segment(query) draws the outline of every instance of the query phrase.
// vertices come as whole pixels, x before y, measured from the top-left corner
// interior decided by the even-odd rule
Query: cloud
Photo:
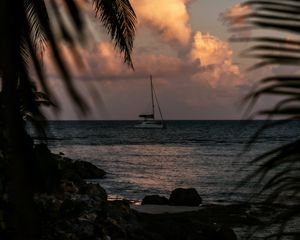
[[[133,7],[135,12],[137,16],[138,24],[138,30],[144,27],[151,29],[153,32],[159,36],[162,41],[169,43],[174,42],[184,46],[188,44],[191,37],[192,30],[189,21],[189,15],[187,7],[193,0],[166,0],[162,1],[158,0],[131,0],[130,2]],[[95,12],[94,5],[90,1],[82,0],[76,0],[77,6],[82,10],[84,18],[89,26],[87,27],[95,27],[99,28],[98,21],[95,21]],[[100,35],[95,37],[102,38],[106,32],[102,27],[102,31]],[[59,2],[62,7],[64,7],[64,2]]]
[[[232,51],[229,48],[228,43],[220,40],[213,36],[209,34],[208,33],[204,34],[200,32],[197,32],[194,37],[192,53],[191,51],[191,57],[194,59],[198,59],[201,61],[201,65],[205,65],[203,66],[214,64],[223,64],[226,60],[231,59],[232,55]]]
[[[194,37],[194,41],[190,55],[193,60],[199,60],[202,67],[201,71],[194,75],[194,79],[200,79],[204,78],[208,81],[211,86],[215,88],[219,85],[223,85],[236,86],[241,84],[242,79],[242,75],[238,66],[232,63],[232,57],[233,53],[229,46],[229,44],[209,34],[204,34],[200,32],[197,32]]]
[[[237,28],[246,25],[246,16],[252,13],[252,8],[248,5],[244,5],[240,3],[238,3],[225,10],[224,12],[220,14],[219,19],[226,25],[232,28]],[[243,38],[247,38],[251,37],[251,31],[249,30],[244,29],[243,31],[238,31],[233,34],[232,38],[238,38],[242,37]]]
[[[241,25],[245,23],[245,16],[251,13],[252,11],[252,10],[249,5],[243,5],[240,3],[238,3],[227,9],[221,14],[221,19],[224,21],[229,23],[233,25]]]
[[[132,0],[131,2],[136,12],[139,23],[142,26],[148,26],[162,37],[166,41],[175,41],[183,45],[187,45],[190,39],[191,33],[191,27],[189,24],[189,14],[187,10],[187,4],[191,1],[183,0],[150,0]]]
[[[227,116],[233,117],[238,115],[233,104],[239,97],[244,78],[240,71],[238,66],[232,63],[232,51],[227,43],[211,35],[197,32],[192,39],[192,43],[184,48],[187,54],[183,55],[176,54],[168,55],[164,53],[152,53],[148,51],[134,51],[133,57],[135,72],[124,65],[121,57],[114,49],[113,45],[108,42],[100,42],[91,50],[81,49],[83,61],[87,67],[83,69],[77,67],[70,58],[66,58],[76,80],[77,87],[83,94],[85,98],[90,99],[90,94],[84,89],[90,84],[97,85],[104,102],[108,113],[103,114],[103,108],[93,104],[93,115],[88,116],[93,119],[136,119],[139,113],[144,112],[150,98],[148,84],[149,73],[154,76],[155,87],[166,118],[171,119],[221,119]],[[64,102],[66,97],[61,88],[54,87],[59,98]],[[58,75],[54,72],[54,68],[47,70],[54,81],[58,81]],[[66,118],[75,116],[68,111],[60,117]],[[181,52],[183,47],[179,45],[173,51]]]

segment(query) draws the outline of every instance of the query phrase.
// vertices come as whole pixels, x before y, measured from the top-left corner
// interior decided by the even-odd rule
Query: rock
[[[117,200],[109,202],[108,213],[109,216],[114,219],[126,219],[131,213],[130,209],[130,205],[128,201],[126,200]]]
[[[79,190],[72,181],[64,180],[63,180],[61,184],[61,188],[63,192],[73,193],[77,193]]]
[[[44,219],[51,219],[50,222],[51,220],[60,218],[60,211],[62,203],[62,201],[58,199],[51,195],[47,195],[43,194],[44,195],[35,195],[34,200],[38,210],[41,214],[41,218]]]
[[[115,220],[110,218],[108,218],[106,224],[106,229],[109,234],[108,234],[111,238],[112,239],[120,240],[127,239],[126,229],[122,226]]]
[[[46,239],[65,240],[79,240],[76,236],[75,234],[64,232],[66,231],[60,230],[55,232],[53,237],[52,238],[48,236],[47,236],[48,238]]]
[[[71,181],[80,189],[86,185],[85,179],[99,178],[103,178],[106,174],[105,170],[100,169],[92,164],[88,162],[80,161],[74,161],[68,158],[59,156],[59,155],[52,154],[55,159],[57,160],[58,166],[60,173],[61,179],[64,180]]]
[[[194,188],[185,189],[181,188],[176,188],[178,189],[173,190],[170,196],[169,203],[170,205],[177,206],[198,206],[202,203],[202,199]]]
[[[165,197],[164,197],[157,195],[148,195],[150,196],[145,196],[143,199],[141,204],[144,205],[148,204],[159,205],[167,205],[169,204],[169,200]]]
[[[80,240],[81,239],[87,240],[91,239],[95,239],[94,229],[94,225],[93,224],[88,222],[89,221],[79,221],[78,230],[77,234]]]
[[[60,213],[61,217],[66,218],[71,218],[76,217],[81,215],[86,208],[87,206],[86,202],[80,201],[74,201],[70,199],[66,199],[62,204],[61,206]]]
[[[59,187],[60,180],[59,171],[56,159],[52,157],[52,155],[46,144],[38,144],[34,146],[35,160],[35,162],[33,168],[33,173],[30,174],[32,174],[35,181],[34,183],[36,192],[45,193],[51,193],[56,191]]]
[[[92,213],[86,214],[88,213],[84,214],[82,214],[79,218],[78,216],[78,221],[88,221],[86,222],[94,223],[97,218],[97,214],[96,213]]]
[[[100,169],[94,165],[88,162],[82,161],[75,161],[73,164],[73,166],[78,175],[84,179],[103,178],[106,174],[106,172],[104,170]]]
[[[107,194],[105,190],[98,184],[86,184],[81,186],[80,191],[81,194],[85,194],[90,196],[92,197],[96,196],[101,198],[101,199],[106,201],[107,199]]]
[[[217,230],[217,233],[220,240],[237,240],[237,237],[235,233],[231,228],[225,226],[221,226],[223,227],[219,227],[221,228]]]
[[[142,238],[141,234],[144,230],[140,223],[135,211],[131,210],[128,200],[114,200],[116,201],[109,202],[107,210],[107,220],[105,225],[107,230],[107,235],[111,237],[112,240],[116,239],[145,240],[147,239]]]
[[[60,170],[61,176],[63,179],[67,179],[77,183],[81,183],[84,179],[88,179],[103,178],[106,174],[106,172],[92,164],[92,163],[84,161],[73,161],[73,160],[63,156],[55,154],[52,154],[52,157],[57,160],[58,169]]]
[[[62,176],[60,177],[64,180],[72,181],[74,183],[80,188],[80,187],[85,185],[85,182],[83,178],[78,175],[76,171],[71,168],[67,169],[66,167],[66,169],[62,171]]]

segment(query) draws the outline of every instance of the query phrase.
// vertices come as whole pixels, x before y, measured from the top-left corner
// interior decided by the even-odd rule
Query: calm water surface
[[[252,171],[256,166],[249,167],[248,164],[251,159],[268,150],[297,138],[300,133],[300,122],[295,121],[284,125],[280,125],[263,133],[252,146],[251,150],[241,155],[246,144],[250,138],[266,122],[262,121],[168,121],[168,129],[136,129],[132,127],[137,123],[133,121],[54,121],[49,124],[50,147],[54,153],[63,152],[69,158],[88,161],[107,171],[107,178],[98,181],[108,192],[111,197],[117,197],[140,200],[147,194],[159,194],[168,196],[172,190],[178,187],[195,187],[206,202],[219,202],[242,201],[247,199],[251,190],[251,182],[238,190],[233,190],[241,179]]]

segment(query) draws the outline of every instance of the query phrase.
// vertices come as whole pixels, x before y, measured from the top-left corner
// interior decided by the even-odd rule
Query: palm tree
[[[251,47],[245,50],[241,55],[260,60],[251,69],[256,69],[268,66],[294,66],[297,71],[300,64],[300,43],[299,39],[300,35],[300,0],[251,0],[243,3],[243,5],[251,9],[251,12],[241,16],[234,16],[233,23],[242,18],[243,25],[237,26],[232,26],[234,31],[252,30],[252,37],[235,37],[232,41],[245,41],[253,43]],[[288,236],[299,240],[300,232],[299,228],[291,231],[286,228],[290,221],[295,220],[299,223],[300,209],[299,201],[300,189],[300,139],[286,145],[279,147],[256,158],[251,162],[260,166],[253,174],[245,179],[244,183],[250,179],[257,178],[259,183],[263,183],[261,188],[256,192],[256,196],[261,196],[262,193],[268,193],[268,197],[263,201],[267,204],[272,204],[277,202],[294,201],[294,206],[276,218],[273,219],[273,223],[280,223],[280,227],[277,232],[273,233],[268,237],[277,239]],[[281,74],[273,74],[265,78],[260,80],[253,90],[245,98],[250,110],[260,98],[264,96],[269,95],[277,96],[274,101],[273,106],[269,109],[264,109],[254,113],[255,116],[265,116],[269,119],[278,118],[288,120],[298,120],[300,116],[300,77],[296,70],[295,73]],[[264,131],[277,125],[286,123],[286,121],[276,121],[268,124],[259,130],[252,140]],[[287,34],[292,35],[292,39],[287,38]]]
[[[45,76],[39,56],[39,51],[47,46],[53,55],[52,60],[57,67],[70,97],[83,114],[87,108],[85,101],[75,89],[65,62],[64,56],[59,52],[58,39],[50,22],[47,8],[44,0],[20,0],[16,1],[6,0],[0,0],[0,68],[1,90],[1,151],[3,156],[2,165],[6,174],[6,184],[2,187],[1,202],[7,202],[10,210],[9,214],[6,214],[6,230],[13,239],[39,239],[37,221],[32,202],[34,179],[33,173],[34,163],[33,144],[26,131],[21,109],[25,107],[36,119],[45,120],[36,102],[32,84],[33,80],[28,67],[33,66],[38,81],[42,87],[42,91],[46,93],[50,99],[54,97],[48,86],[48,82]],[[135,31],[136,16],[128,0],[92,0],[97,15],[103,24],[115,45],[124,55],[124,62],[132,67],[131,54]],[[74,35],[62,20],[63,16],[55,0],[48,0],[58,25],[58,29],[63,41],[67,43],[71,51],[75,53],[77,44],[84,39],[84,23],[81,11],[74,0],[64,0],[68,15],[76,31]]]

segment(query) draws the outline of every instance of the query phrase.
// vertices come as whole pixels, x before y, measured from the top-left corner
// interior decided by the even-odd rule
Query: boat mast
[[[162,122],[164,121],[161,110],[158,100],[154,87],[153,90],[155,98],[157,104],[161,119],[161,123]]]
[[[152,105],[152,109],[153,119],[155,119],[155,115],[154,102],[153,90],[152,75],[150,75],[150,79],[151,89],[151,95]]]

